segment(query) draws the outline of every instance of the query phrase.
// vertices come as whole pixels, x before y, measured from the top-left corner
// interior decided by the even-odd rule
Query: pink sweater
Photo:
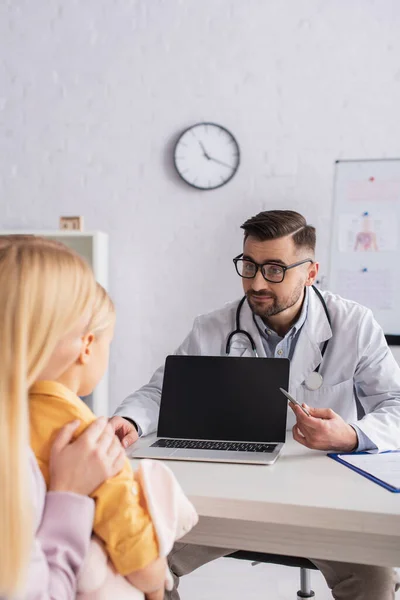
[[[71,600],[75,598],[77,576],[88,551],[91,536],[94,514],[94,501],[88,497],[66,492],[47,492],[44,481],[33,453],[30,450],[30,461],[32,477],[32,500],[35,512],[35,536],[29,569],[25,600]]]

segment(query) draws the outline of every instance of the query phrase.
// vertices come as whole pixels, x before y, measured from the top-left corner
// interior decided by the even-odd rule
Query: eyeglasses
[[[250,259],[244,259],[242,253],[233,259],[237,273],[241,278],[251,279],[255,278],[260,269],[265,280],[272,283],[280,283],[284,280],[287,270],[291,269],[309,262],[313,263],[314,261],[310,259],[306,259],[289,265],[283,265],[272,262],[268,262],[261,264],[259,264]]]

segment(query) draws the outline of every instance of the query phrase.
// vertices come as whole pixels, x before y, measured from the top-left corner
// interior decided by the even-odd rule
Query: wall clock
[[[193,125],[184,131],[180,136],[175,146],[174,153],[174,163],[179,176],[187,183],[193,187],[202,190],[211,190],[223,186],[231,180],[237,171],[240,163],[240,152],[238,144],[235,138],[226,128],[214,123],[203,122]]]

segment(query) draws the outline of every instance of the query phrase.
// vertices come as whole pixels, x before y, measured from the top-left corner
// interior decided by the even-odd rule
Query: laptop
[[[188,356],[175,356],[167,356],[160,407],[160,413],[156,440],[152,439],[146,444],[146,438],[142,439],[138,448],[134,448],[131,457],[139,458],[266,464],[274,463],[282,449],[286,434],[287,400],[278,388],[288,389],[290,363],[288,359],[242,357]]]

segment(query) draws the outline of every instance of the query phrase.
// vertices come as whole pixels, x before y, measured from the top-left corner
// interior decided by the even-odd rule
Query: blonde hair
[[[113,322],[115,318],[115,305],[105,289],[97,281],[96,286],[96,293],[92,317],[86,330],[95,334],[99,334],[106,330]]]
[[[5,235],[0,235],[0,248],[7,246],[11,243],[23,241],[30,241],[36,239],[45,239],[43,238],[36,238],[35,236],[28,234],[3,234]]]
[[[33,539],[33,523],[30,504],[31,493],[28,466],[28,452],[29,436],[27,392],[29,388],[44,369],[61,338],[72,330],[86,312],[92,310],[95,296],[95,281],[90,267],[80,256],[61,244],[35,238],[31,240],[7,240],[0,240],[0,479],[0,595],[11,596],[23,590]]]

